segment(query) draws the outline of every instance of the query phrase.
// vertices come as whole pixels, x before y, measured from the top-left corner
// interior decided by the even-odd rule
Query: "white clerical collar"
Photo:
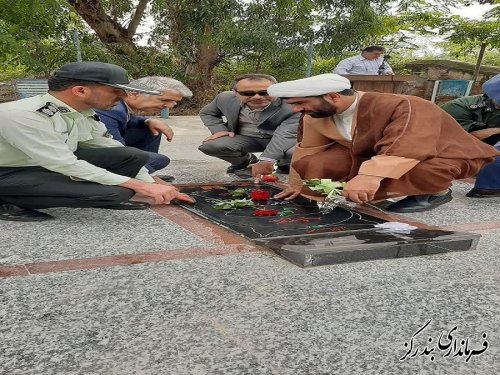
[[[353,102],[347,109],[340,113],[337,113],[334,115],[340,117],[338,118],[343,118],[348,116],[352,116],[355,111],[357,105],[359,100],[359,96],[356,92],[355,96],[355,100]]]

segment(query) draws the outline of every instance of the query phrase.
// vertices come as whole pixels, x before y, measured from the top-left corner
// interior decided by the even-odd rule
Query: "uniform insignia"
[[[470,109],[477,109],[478,107],[478,105],[474,104],[472,105],[470,105]]]
[[[56,104],[55,104],[51,102],[47,102],[44,106],[38,109],[37,110],[37,111],[45,114],[51,117],[56,114],[59,110]]]
[[[63,106],[58,106],[60,107],[57,107],[59,111],[59,112],[63,113],[67,113],[72,111],[68,108]]]
[[[99,122],[101,121],[99,116],[97,114],[93,114],[95,115],[91,116],[94,120]]]

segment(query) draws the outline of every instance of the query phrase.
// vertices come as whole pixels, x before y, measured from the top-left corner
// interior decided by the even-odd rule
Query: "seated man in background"
[[[492,161],[498,153],[494,148],[480,141],[463,130],[453,118],[436,105],[418,97],[394,94],[368,92],[364,93],[351,90],[349,79],[335,74],[324,74],[315,77],[280,83],[270,86],[268,90],[271,95],[286,99],[294,111],[304,113],[299,130],[298,144],[293,155],[289,186],[286,190],[276,195],[276,198],[292,198],[307,190],[302,186],[302,180],[321,178],[347,182],[343,189],[343,196],[357,203],[369,202],[403,196],[407,197],[388,206],[387,210],[397,212],[417,212],[432,209],[452,199],[450,188],[453,179],[472,177],[485,164]]]
[[[382,56],[386,50],[382,47],[373,45],[375,46],[370,46],[363,49],[360,55],[354,56],[340,61],[334,69],[332,73],[341,74],[368,75],[393,75],[394,73],[392,69],[386,61],[390,57],[387,55],[384,59]]]
[[[128,201],[136,192],[151,198],[157,204],[167,204],[175,198],[192,202],[191,198],[179,192],[176,188],[157,178],[151,177],[143,166],[149,157],[145,152],[131,147],[125,147],[119,142],[112,139],[92,108],[110,108],[127,95],[125,90],[136,90],[159,96],[159,92],[146,92],[127,86],[129,81],[125,70],[117,65],[88,61],[63,65],[48,79],[49,93],[6,103],[0,104],[0,220],[17,221],[41,221],[52,219],[51,215],[35,210],[54,207],[93,207],[113,209],[144,209],[148,207],[147,203]]]
[[[218,94],[215,99],[201,110],[200,117],[212,134],[204,140],[198,149],[208,155],[216,157],[226,161],[231,164],[227,169],[227,173],[233,173],[244,170],[251,166],[253,176],[272,173],[275,161],[279,172],[288,173],[290,161],[296,141],[296,135],[300,114],[293,113],[291,106],[280,99],[272,98],[266,91],[271,84],[276,83],[276,78],[263,74],[244,74],[235,78],[232,84],[233,91],[228,91]],[[254,152],[263,152],[259,158],[252,154]]]
[[[140,116],[133,113],[137,111],[148,113],[157,113],[166,108],[171,108],[184,97],[191,97],[192,93],[184,84],[172,78],[152,76],[139,79],[130,82],[130,86],[135,88],[152,91],[158,91],[162,95],[151,95],[135,92],[131,92],[117,103],[114,107],[108,110],[96,109],[100,119],[105,125],[114,139],[127,146],[138,148],[148,153],[149,158],[145,166],[150,174],[167,166],[171,160],[166,156],[158,153],[162,134],[166,137],[167,141],[171,141],[174,135],[172,130],[165,121],[159,118]],[[157,177],[165,181],[173,181],[175,177],[167,175],[158,175]]]
[[[460,98],[456,99],[444,104],[442,108],[455,118],[460,125],[473,136],[488,144],[494,145],[500,152],[500,73],[483,84],[483,90],[485,94]],[[468,197],[477,198],[500,197],[500,156],[497,156],[494,162],[483,167],[476,177],[475,185],[473,189],[466,194]]]

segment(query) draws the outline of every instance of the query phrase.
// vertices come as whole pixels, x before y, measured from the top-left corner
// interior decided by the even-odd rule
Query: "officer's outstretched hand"
[[[153,204],[168,204],[175,199],[183,201],[190,203],[195,203],[195,200],[191,197],[185,194],[180,192],[177,188],[171,185],[162,184],[158,183],[149,183],[135,179],[129,179],[131,180],[119,185],[133,190],[137,193],[144,195],[153,199]]]
[[[180,192],[177,188],[171,185],[160,184],[156,183],[151,183],[147,188],[140,192],[141,193],[152,198],[154,204],[169,204],[173,199],[184,201],[190,203],[195,203],[195,200],[189,196],[185,194]]]

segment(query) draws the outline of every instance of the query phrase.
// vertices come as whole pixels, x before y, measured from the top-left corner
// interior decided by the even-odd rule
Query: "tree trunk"
[[[191,81],[196,83],[197,89],[204,91],[213,89],[213,70],[216,64],[218,55],[216,46],[203,46],[200,50],[197,57],[198,57],[197,61],[185,63],[181,62],[181,66],[184,66],[184,71],[185,75],[189,76]]]
[[[482,43],[484,44],[481,44],[480,49],[476,63],[472,79],[473,83],[476,82],[477,78],[481,65],[481,64],[484,54],[486,48],[486,44]]]
[[[147,6],[149,0],[139,0],[139,2],[136,8],[135,12],[127,29],[127,33],[130,38],[134,36],[141,21]]]
[[[188,77],[187,83],[195,95],[192,101],[197,102],[201,102],[206,101],[206,97],[213,94],[213,73],[214,67],[220,62],[220,55],[219,44],[214,41],[212,26],[206,23],[196,26],[200,32],[199,33],[193,32],[190,25],[182,19],[186,14],[186,10],[179,7],[174,6],[175,2],[171,2],[167,6],[169,10],[169,41],[175,54],[180,69],[184,75]]]
[[[101,41],[112,48],[116,53],[129,56],[135,54],[135,46],[132,40],[133,34],[131,36],[129,31],[105,13],[99,0],[68,0],[69,4],[73,6],[76,11],[96,33]],[[137,27],[138,21],[134,16],[131,26],[134,31]],[[142,6],[142,13],[138,12],[142,17],[147,1],[141,1],[139,5]]]

